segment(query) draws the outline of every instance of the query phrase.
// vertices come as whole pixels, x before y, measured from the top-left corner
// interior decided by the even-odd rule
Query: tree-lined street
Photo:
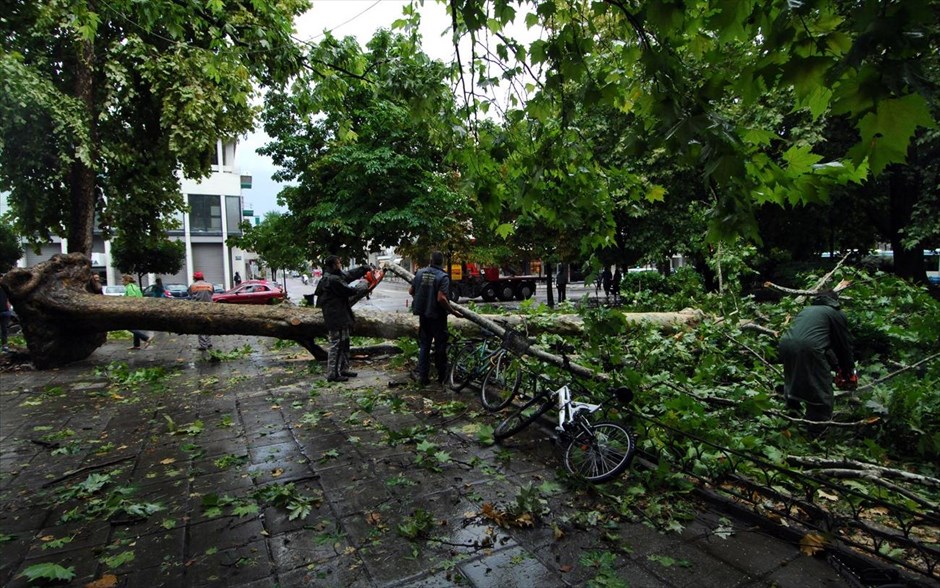
[[[614,586],[744,586],[870,584],[866,572],[916,587],[940,581],[940,298],[926,271],[938,267],[940,19],[931,0],[791,1],[445,0],[453,58],[430,60],[419,35],[423,3],[413,2],[365,43],[326,31],[313,41],[294,38],[293,21],[310,8],[308,1],[16,0],[0,13],[0,184],[6,202],[0,227],[0,283],[21,325],[5,354],[0,425],[0,582],[89,585]],[[100,296],[91,258],[109,258],[109,272],[178,277],[183,265],[208,264],[227,282],[236,258],[279,276],[336,255],[349,262],[390,253],[420,263],[439,250],[450,263],[521,275],[534,266],[552,278],[567,266],[620,285],[610,299],[590,284],[569,283],[567,304],[541,283],[533,301],[472,305],[485,316],[450,320],[455,340],[496,319],[525,327],[535,346],[517,346],[514,367],[527,378],[519,398],[579,377],[578,395],[635,430],[642,459],[622,478],[598,488],[559,475],[541,456],[549,445],[545,429],[519,444],[493,445],[493,429],[514,406],[491,415],[474,399],[412,385],[418,318],[408,313],[407,284],[391,277],[361,303],[352,333],[361,375],[346,386],[326,386],[321,373],[328,336],[341,352],[350,335],[301,303],[316,287],[287,278],[291,304],[261,307]],[[831,287],[840,290],[841,364],[859,373],[837,375],[853,389],[832,391],[822,349],[812,349],[827,420],[805,418],[784,393],[779,342],[806,306]],[[181,188],[181,181],[226,171],[238,136],[260,124],[271,140],[260,150],[277,164],[284,211],[240,226],[243,178],[230,168],[229,187]],[[150,349],[126,351],[126,328],[158,332]],[[527,285],[497,287],[489,282],[488,298],[525,298]],[[193,335],[218,336],[218,348],[194,352]],[[621,386],[633,392],[630,406],[603,404]],[[723,504],[728,515],[701,514],[699,500]],[[35,264],[16,268],[27,246]],[[786,541],[765,540],[758,527]]]

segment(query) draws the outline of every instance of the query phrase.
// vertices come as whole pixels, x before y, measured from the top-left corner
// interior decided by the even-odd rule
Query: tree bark
[[[16,268],[3,276],[0,285],[6,289],[19,317],[32,359],[37,368],[46,369],[86,358],[105,342],[107,331],[137,329],[192,334],[230,335],[235,334],[264,336],[296,341],[320,359],[324,353],[314,339],[328,337],[320,309],[285,305],[263,307],[204,303],[173,299],[104,297],[94,282],[89,259],[78,253],[57,256],[30,268]],[[353,335],[389,339],[416,336],[418,329],[417,316],[359,309]],[[633,319],[656,321],[667,329],[699,320],[698,312],[682,313],[645,313]],[[538,330],[570,335],[580,334],[582,325],[578,317],[562,316],[550,324],[527,327],[533,332]],[[478,323],[458,318],[450,323],[454,330],[471,335],[479,334]],[[523,318],[515,316],[498,316],[491,319],[522,331]]]
[[[96,172],[91,166],[95,158],[94,150],[96,131],[96,124],[94,86],[94,44],[90,41],[80,40],[76,42],[75,83],[75,95],[83,105],[85,118],[88,129],[89,144],[85,147],[87,151],[85,158],[77,157],[71,163],[70,182],[71,213],[68,228],[67,241],[68,251],[81,253],[87,256],[91,256],[95,212],[97,199],[96,188]],[[76,145],[76,150],[81,150],[82,146]]]

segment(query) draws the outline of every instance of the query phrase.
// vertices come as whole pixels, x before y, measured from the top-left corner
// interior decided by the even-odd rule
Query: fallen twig
[[[44,488],[57,484],[69,478],[82,473],[106,467],[131,460],[136,459],[137,455],[131,455],[105,462],[86,466],[73,470],[67,471],[62,475],[54,479],[44,483],[41,487]]]
[[[839,479],[859,479],[868,481],[897,493],[915,502],[921,506],[929,509],[933,511],[938,511],[937,504],[923,498],[912,492],[885,479],[873,471],[850,469],[826,468],[824,469],[812,469],[813,475],[824,476]]]
[[[782,376],[782,372],[774,365],[769,362],[761,355],[747,345],[739,341],[727,333],[722,333],[725,337],[734,343],[742,347],[757,358],[778,376]]]
[[[836,392],[835,397],[846,396],[852,396],[858,393],[869,389],[877,385],[893,378],[904,372],[918,367],[923,364],[940,357],[940,352],[938,352],[913,364],[909,365],[890,373],[885,376],[858,388],[853,391]]]
[[[846,422],[842,421],[816,421],[790,416],[783,412],[771,409],[764,413],[782,418],[793,423],[819,425],[842,427],[854,427],[872,425],[880,421],[880,417],[868,417],[862,420]]]
[[[801,456],[791,455],[786,457],[789,463],[819,468],[855,469],[877,472],[886,477],[922,484],[931,488],[940,489],[940,479],[893,468],[889,468],[878,465],[845,458],[836,460],[810,456]]]

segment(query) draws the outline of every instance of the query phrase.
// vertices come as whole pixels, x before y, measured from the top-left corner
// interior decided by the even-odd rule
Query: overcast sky
[[[312,9],[296,21],[296,38],[305,41],[317,42],[322,39],[324,30],[329,30],[337,37],[355,36],[362,46],[373,36],[374,31],[380,28],[389,28],[394,21],[402,17],[402,8],[407,5],[407,0],[314,0]],[[262,217],[267,212],[280,209],[275,198],[281,187],[270,178],[276,168],[271,160],[256,153],[256,149],[267,143],[270,139],[259,129],[240,141],[235,161],[243,174],[253,175],[253,187],[243,191],[246,207],[253,210],[256,215]],[[440,34],[447,29],[449,22],[444,6],[428,0],[421,11],[421,31],[424,51],[432,58],[449,62],[454,52],[448,34],[442,38]]]

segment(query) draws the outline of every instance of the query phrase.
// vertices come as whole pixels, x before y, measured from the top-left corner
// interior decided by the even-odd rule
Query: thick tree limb
[[[812,288],[808,290],[801,290],[788,288],[774,284],[768,281],[764,283],[764,287],[779,291],[784,293],[798,295],[797,302],[803,302],[805,296],[813,296],[819,293],[823,288],[831,279],[834,273],[841,267],[851,254],[851,251],[844,255],[832,270],[820,278]],[[851,281],[842,280],[833,290],[838,293],[851,285]]]
[[[789,455],[786,459],[789,464],[807,466],[813,468],[825,468],[848,469],[876,472],[883,477],[902,480],[923,485],[933,489],[940,489],[940,479],[893,468],[889,468],[878,465],[845,458],[841,459],[832,459],[810,456]]]
[[[466,320],[504,339],[504,344],[520,355],[529,355],[543,361],[569,370],[579,376],[603,380],[607,379],[606,374],[599,374],[590,368],[570,362],[567,358],[549,353],[528,343],[523,336],[517,335],[507,338],[506,329],[510,328],[516,331],[524,330],[525,325],[519,317],[513,317],[509,320],[503,320],[504,317],[487,317],[474,312],[462,305],[451,301],[450,306],[454,312]],[[631,320],[639,322],[656,322],[662,326],[690,323],[700,319],[701,314],[691,311],[687,313],[641,313],[633,316]],[[383,267],[410,283],[415,276],[395,263],[386,262]],[[565,317],[557,321],[562,324],[577,325],[577,332],[581,331],[580,318]]]
[[[92,280],[90,261],[79,253],[57,256],[30,268],[17,268],[4,275],[0,284],[8,293],[21,322],[32,361],[37,368],[45,369],[86,358],[105,342],[107,331],[137,329],[190,334],[229,335],[237,334],[272,337],[296,341],[320,360],[325,358],[325,352],[315,341],[328,336],[320,309],[289,305],[265,306],[214,304],[172,299],[105,297]],[[418,330],[417,317],[402,313],[390,313],[364,309],[356,312],[357,319],[353,329],[353,335],[393,340],[402,337],[414,337]],[[580,321],[563,317],[548,323],[528,326],[532,329],[572,335],[582,332]],[[451,324],[456,331],[474,335],[478,330],[478,323],[467,320],[455,320]],[[519,328],[524,322],[518,317],[501,317],[502,324]],[[694,319],[694,314],[672,317],[676,324]]]
[[[524,336],[512,335],[507,336],[507,328],[490,319],[472,311],[456,302],[450,302],[449,306],[459,316],[504,339],[504,345],[520,355],[529,355],[555,365],[562,366],[580,376],[605,380],[606,375],[596,373],[589,368],[568,362],[564,358],[548,353],[529,344]],[[397,264],[387,262],[383,266],[410,283],[415,276]],[[514,327],[508,327],[514,331]]]
[[[747,322],[740,324],[738,328],[744,331],[754,331],[763,334],[768,335],[775,338],[779,337],[779,332],[773,330],[763,326],[754,322]]]

